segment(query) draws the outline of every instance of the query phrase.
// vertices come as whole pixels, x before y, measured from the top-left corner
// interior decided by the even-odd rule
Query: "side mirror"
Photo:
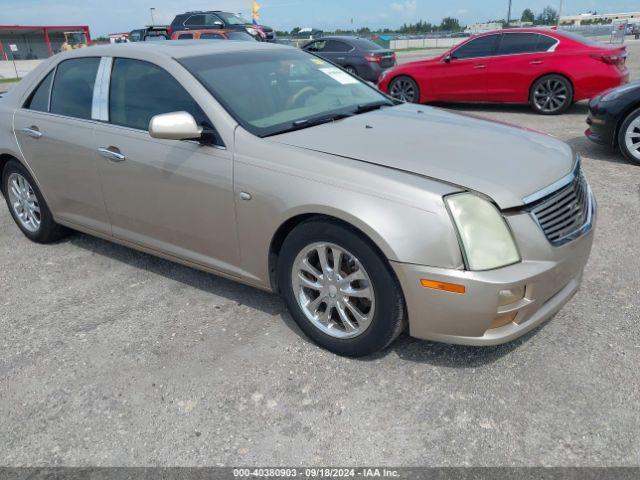
[[[212,24],[217,28],[223,28],[224,26],[224,24],[220,21],[216,21]]]
[[[449,62],[450,64],[453,58],[451,54],[448,54],[444,57],[443,61],[448,64]]]
[[[176,140],[197,140],[201,139],[203,132],[203,128],[198,126],[193,116],[187,112],[182,111],[153,116],[149,125],[149,133],[151,137],[159,139]]]

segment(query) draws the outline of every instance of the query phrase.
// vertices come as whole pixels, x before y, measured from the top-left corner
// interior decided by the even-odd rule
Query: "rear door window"
[[[184,40],[193,39],[194,37],[194,35],[190,33],[188,34],[183,34],[179,35],[178,40]]]
[[[43,112],[49,112],[49,100],[54,73],[52,70],[45,78],[31,95],[29,99],[25,104],[25,108],[32,110]]]
[[[58,65],[51,95],[51,104],[50,109],[51,113],[82,119],[91,119],[94,86],[100,61],[99,57],[89,57],[63,61]]]
[[[353,51],[353,47],[344,42],[340,41],[332,40],[328,40],[325,45],[323,49],[324,52],[339,52],[337,53],[345,52]]]
[[[549,36],[532,33],[504,33],[502,37],[497,55],[510,55],[548,51],[557,41]]]
[[[201,125],[209,123],[206,116],[195,101],[174,77],[160,67],[147,62],[129,59],[117,58],[114,63],[111,77],[110,92],[110,123],[117,125],[147,131],[151,118],[156,115],[180,111],[185,111],[193,115],[197,123]]]
[[[499,35],[495,34],[481,37],[470,41],[453,52],[452,58],[459,59],[466,59],[479,58],[493,56],[496,50]]]

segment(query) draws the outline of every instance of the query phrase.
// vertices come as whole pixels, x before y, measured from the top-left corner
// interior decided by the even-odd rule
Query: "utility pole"
[[[558,15],[557,25],[560,26],[560,19],[562,15],[563,5],[563,0],[560,0],[560,3]]]
[[[153,7],[150,8],[151,22],[151,26],[153,26],[155,25],[154,14],[155,8]]]
[[[507,23],[507,27],[510,25],[512,8],[512,0],[509,0],[508,7]]]

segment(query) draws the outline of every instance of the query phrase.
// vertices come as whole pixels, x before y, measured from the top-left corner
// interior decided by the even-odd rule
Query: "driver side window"
[[[498,34],[497,34],[480,37],[470,41],[459,48],[452,53],[451,57],[458,60],[487,57],[495,55],[499,36]]]

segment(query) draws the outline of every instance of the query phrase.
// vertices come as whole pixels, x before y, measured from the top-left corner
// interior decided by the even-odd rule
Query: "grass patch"
[[[0,84],[7,83],[13,83],[17,82],[22,79],[21,78],[17,78],[13,77],[15,78],[0,78]]]

